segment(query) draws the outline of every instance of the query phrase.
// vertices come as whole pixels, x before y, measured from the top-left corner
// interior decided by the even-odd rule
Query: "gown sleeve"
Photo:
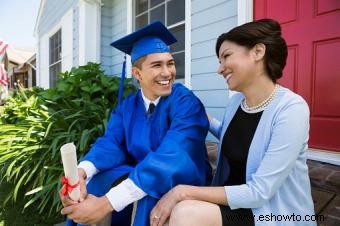
[[[127,161],[128,157],[125,142],[123,123],[122,116],[122,107],[120,104],[117,108],[112,111],[104,135],[98,138],[88,153],[83,157],[82,161],[86,160],[92,162],[99,171],[103,171],[123,164]]]
[[[136,166],[130,173],[129,178],[147,194],[155,198],[159,198],[173,187],[180,184],[204,185],[209,165],[206,152],[205,141],[209,125],[205,110],[201,102],[196,98],[192,92],[180,90],[177,90],[171,97],[170,111],[169,113],[171,124],[158,148],[153,152],[149,152],[145,158],[140,162]],[[169,111],[169,109],[160,109],[163,111]]]

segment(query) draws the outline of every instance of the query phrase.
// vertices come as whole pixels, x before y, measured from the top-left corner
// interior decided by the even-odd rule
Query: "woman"
[[[222,123],[210,117],[210,130],[220,141],[218,151],[217,167],[211,187],[199,187],[183,185],[178,186],[169,191],[158,203],[152,211],[150,217],[150,225],[200,226],[246,225],[317,225],[313,218],[314,210],[306,161],[306,154],[309,129],[309,108],[303,98],[289,90],[277,84],[277,80],[281,77],[287,59],[287,47],[285,41],[281,36],[281,27],[276,21],[269,19],[262,19],[236,27],[218,38],[216,45],[216,54],[220,63],[218,71],[225,79],[230,90],[239,91],[230,100],[226,108],[226,112]]]

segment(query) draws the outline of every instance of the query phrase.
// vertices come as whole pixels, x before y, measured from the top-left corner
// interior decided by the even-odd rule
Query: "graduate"
[[[204,107],[198,98],[189,90],[181,84],[174,84],[176,73],[175,62],[168,46],[175,43],[176,39],[161,22],[156,21],[112,43],[112,46],[131,56],[132,68],[132,74],[138,80],[140,87],[137,93],[129,96],[116,107],[112,112],[104,135],[98,139],[78,165],[82,197],[79,203],[73,201],[68,197],[60,194],[64,207],[61,212],[74,222],[68,220],[67,225],[80,224],[93,224],[112,214],[111,225],[117,225],[122,226],[131,224],[131,217],[132,203],[138,201],[133,225],[140,226],[149,225],[149,216],[150,212],[159,199],[172,188],[179,184],[200,185],[207,185],[211,177],[211,170],[208,159],[205,142],[209,124]],[[163,216],[152,216],[153,220],[157,222]],[[85,181],[90,179],[88,183],[85,187]]]

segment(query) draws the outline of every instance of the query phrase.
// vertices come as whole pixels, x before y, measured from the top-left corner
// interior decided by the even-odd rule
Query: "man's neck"
[[[151,100],[145,96],[142,89],[141,88],[141,92],[145,108],[148,109],[148,107],[150,103],[154,103],[155,105],[156,107],[159,102],[161,97],[157,97],[155,100]]]

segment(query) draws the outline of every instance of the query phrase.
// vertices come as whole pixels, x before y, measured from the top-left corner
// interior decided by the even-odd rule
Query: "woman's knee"
[[[170,217],[169,224],[172,225],[183,225],[182,223],[186,222],[191,221],[190,217],[191,218],[195,217],[195,210],[194,210],[196,205],[195,204],[196,201],[192,200],[185,200],[176,204],[176,205],[172,211]]]
[[[171,213],[169,223],[170,226],[176,225],[177,226],[184,225],[186,226],[193,225],[197,226],[202,225],[222,225],[221,220],[221,214],[218,206],[214,204],[202,201],[192,200],[185,200],[178,203],[174,208]]]
[[[197,201],[191,200],[185,200],[176,204],[176,205],[172,211],[171,215],[178,216],[186,216],[191,213],[194,212],[193,209],[194,207],[195,209],[195,202]]]

